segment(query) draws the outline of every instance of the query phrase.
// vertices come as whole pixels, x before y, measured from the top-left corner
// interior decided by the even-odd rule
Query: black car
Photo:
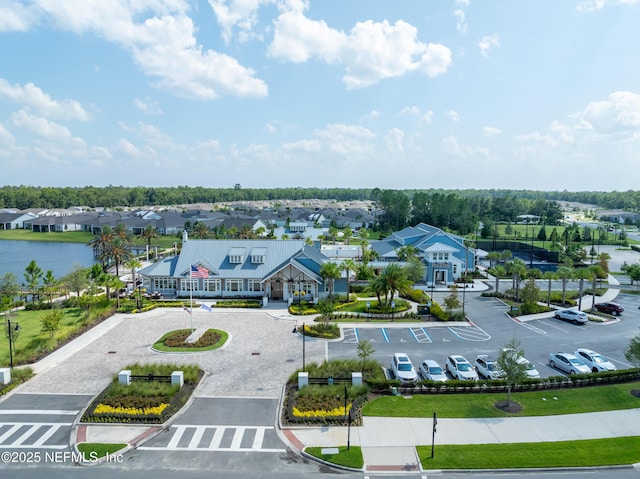
[[[595,304],[595,308],[600,312],[613,315],[617,315],[621,314],[624,310],[622,306],[616,303],[610,302],[601,303]]]

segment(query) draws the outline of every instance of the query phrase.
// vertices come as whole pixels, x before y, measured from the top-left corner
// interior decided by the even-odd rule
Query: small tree
[[[635,336],[630,342],[624,352],[625,357],[638,371],[640,374],[640,336]]]
[[[374,354],[375,350],[371,341],[372,340],[363,340],[358,343],[357,350],[358,357],[362,358],[362,369],[361,371],[364,375],[365,367],[365,363],[366,359]]]
[[[507,383],[507,390],[508,394],[507,403],[508,407],[511,403],[511,395],[512,387],[522,383],[527,378],[526,369],[526,364],[517,360],[525,355],[524,351],[521,347],[520,343],[515,337],[508,342],[500,352],[496,361],[498,366],[504,373],[504,378]]]
[[[330,317],[335,309],[334,301],[330,298],[324,298],[319,300],[317,305],[319,313],[320,313],[326,328],[328,326],[328,322]]]
[[[84,289],[89,285],[89,281],[87,276],[87,272],[85,268],[78,264],[75,264],[71,272],[66,275],[63,279],[63,283],[67,285],[72,291],[76,292],[77,296],[80,297],[80,292]]]
[[[63,311],[59,309],[53,309],[43,316],[40,321],[41,323],[41,333],[48,334],[53,338],[55,334],[59,328],[64,315]]]
[[[444,303],[446,307],[449,312],[453,310],[453,309],[457,309],[461,307],[461,303],[458,296],[457,287],[453,286],[451,289],[451,294],[444,298]]]

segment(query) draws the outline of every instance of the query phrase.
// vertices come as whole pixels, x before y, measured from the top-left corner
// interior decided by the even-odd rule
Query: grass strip
[[[390,417],[419,417],[428,418],[433,416],[434,410],[439,417],[456,418],[479,418],[525,416],[539,416],[569,414],[636,408],[640,407],[640,398],[633,396],[630,391],[640,389],[640,383],[636,382],[570,389],[558,389],[512,393],[511,399],[522,406],[522,411],[516,414],[506,413],[495,406],[496,402],[507,399],[507,393],[417,394],[409,398],[398,396],[384,396],[369,402],[363,409],[363,416]]]
[[[336,454],[322,454],[322,450],[330,449],[331,448],[317,447],[309,447],[305,448],[305,452],[317,458],[338,465],[358,469],[362,469],[364,465],[364,460],[362,454],[361,448],[357,446],[351,446],[348,451],[346,446],[341,446],[337,448],[339,452]]]
[[[557,442],[465,445],[451,445],[435,446],[434,459],[431,458],[431,446],[418,446],[416,449],[423,468],[427,470],[436,469],[490,469],[523,468],[578,467],[590,467],[632,464],[640,461],[640,436]]]
[[[127,444],[116,444],[94,443],[81,443],[77,445],[78,451],[82,453],[86,460],[91,460],[101,458],[107,455],[111,455],[127,446]]]

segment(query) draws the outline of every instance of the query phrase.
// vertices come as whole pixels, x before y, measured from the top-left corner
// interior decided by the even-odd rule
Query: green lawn
[[[315,447],[309,447],[305,449],[305,452],[313,456],[334,464],[352,468],[360,469],[364,466],[364,462],[361,449],[360,447],[353,446],[352,445],[348,451],[346,446],[340,446],[338,454],[322,454],[322,449],[327,449],[329,448]]]
[[[576,441],[531,443],[463,445],[455,445],[437,446],[437,434],[433,460],[431,456],[431,445],[420,446],[416,447],[423,469],[490,469],[523,468],[575,467],[586,467],[612,465],[632,464],[640,461],[640,436]]]
[[[93,234],[86,232],[56,232],[44,233],[34,232],[27,230],[0,230],[0,240],[13,240],[30,241],[53,242],[76,243],[88,243],[94,238]],[[180,245],[181,239],[174,236],[162,236],[152,240],[151,247],[168,248],[172,248],[176,242]],[[145,245],[144,239],[137,238],[135,242],[138,245]]]
[[[398,396],[385,396],[368,403],[363,410],[364,416],[393,417],[432,417],[435,410],[439,417],[462,418],[508,417],[515,415],[506,413],[495,407],[496,402],[507,398],[507,393],[471,394],[417,394],[410,398]],[[520,404],[524,409],[515,416],[535,416],[569,414],[609,410],[627,409],[640,407],[640,399],[630,394],[631,389],[640,389],[640,382],[571,389],[562,389],[513,393],[512,400]]]
[[[88,322],[84,311],[79,308],[63,308],[64,315],[59,327],[53,338],[48,334],[41,334],[41,318],[50,312],[50,310],[21,311],[13,312],[10,316],[11,325],[19,325],[19,331],[13,331],[15,351],[14,358],[14,364],[23,363],[33,359],[38,353],[52,351],[58,343],[73,335]],[[10,361],[7,333],[1,333],[0,338],[0,365],[8,365]],[[6,314],[2,318],[2,323],[5,324]]]
[[[169,336],[181,330],[171,331],[162,336],[153,346],[154,350],[166,352],[202,352],[217,349],[223,346],[227,341],[229,336],[226,331],[215,329],[209,329],[209,331],[213,331],[220,334],[220,340],[216,343],[208,346],[200,347],[173,347],[165,346],[164,340]]]

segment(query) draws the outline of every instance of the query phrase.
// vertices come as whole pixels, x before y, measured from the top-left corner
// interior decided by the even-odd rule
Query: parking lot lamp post
[[[13,342],[13,332],[15,331],[19,331],[21,327],[17,324],[12,328],[11,322],[10,319],[7,319],[7,329],[9,342],[10,356],[10,367],[12,370],[14,366],[13,361],[13,351],[14,347]]]
[[[305,335],[306,326],[304,322],[302,325],[303,349],[303,372],[307,371],[306,370],[306,350],[305,352],[306,346],[306,333]]]

